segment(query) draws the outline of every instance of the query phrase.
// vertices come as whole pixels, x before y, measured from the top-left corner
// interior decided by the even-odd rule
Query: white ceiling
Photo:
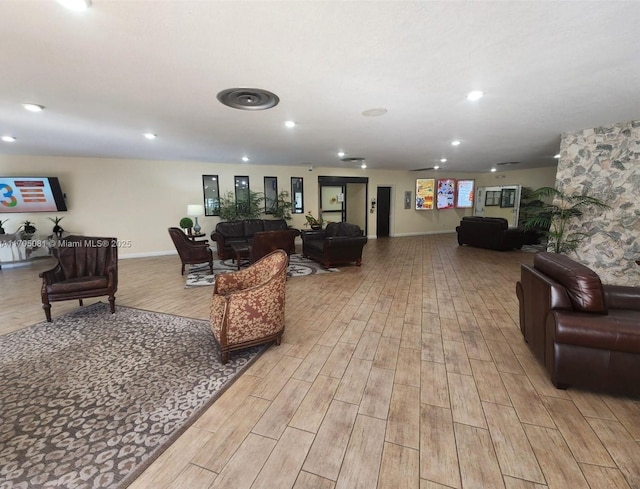
[[[555,165],[561,132],[640,119],[640,1],[505,2],[467,1],[418,2],[330,1],[170,1],[96,0],[84,14],[66,10],[53,0],[5,0],[0,3],[0,135],[15,135],[15,143],[0,142],[0,154],[74,156],[240,163],[244,154],[255,164],[346,166],[336,155],[341,149],[349,157],[365,157],[370,169],[412,169],[432,167],[445,157],[444,171],[483,171],[500,162],[519,161],[512,169]],[[263,88],[279,95],[280,105],[266,111],[241,111],[221,105],[215,97],[220,90],[237,87]],[[20,107],[25,101],[45,105],[47,110],[34,115]],[[466,101],[466,93],[476,88],[485,91],[485,97],[477,102]],[[389,111],[382,117],[364,117],[361,112],[382,106]],[[159,135],[153,142],[141,137],[146,130]],[[289,118],[299,123],[292,131],[282,125]],[[463,141],[456,149],[449,144],[454,138]]]

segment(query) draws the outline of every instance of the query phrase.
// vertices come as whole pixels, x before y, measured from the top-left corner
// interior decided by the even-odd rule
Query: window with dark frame
[[[292,207],[292,214],[304,214],[304,208],[303,201],[304,203],[303,192],[303,177],[291,177],[291,185]]]
[[[220,212],[219,175],[202,175],[203,189],[203,196],[204,200],[205,216],[218,216]]]
[[[277,185],[277,177],[264,176],[264,196],[265,214],[269,215],[275,213],[275,209],[277,205],[277,198],[278,194]]]

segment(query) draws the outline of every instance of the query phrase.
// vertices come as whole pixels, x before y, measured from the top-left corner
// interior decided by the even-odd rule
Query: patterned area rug
[[[212,286],[215,282],[215,275],[237,270],[237,265],[235,260],[215,260],[213,268],[214,274],[210,275],[208,264],[192,265],[187,276],[186,283],[186,287],[207,286]],[[294,277],[333,272],[338,272],[338,268],[325,268],[317,262],[306,258],[299,254],[292,254],[290,257],[290,262],[287,273],[289,277]]]
[[[203,412],[265,348],[257,347],[232,354],[224,367],[219,361],[219,351],[207,321],[167,315],[118,306],[115,314],[110,314],[108,305],[99,303],[85,307],[56,319],[51,323],[44,322],[0,338],[0,488],[123,488],[129,484]]]

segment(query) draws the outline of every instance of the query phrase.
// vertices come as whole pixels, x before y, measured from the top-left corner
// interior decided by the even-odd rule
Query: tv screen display
[[[62,191],[57,177],[0,177],[0,214],[9,213],[48,212],[65,211],[67,210]]]

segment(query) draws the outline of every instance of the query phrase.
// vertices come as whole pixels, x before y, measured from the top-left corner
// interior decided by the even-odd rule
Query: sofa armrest
[[[609,285],[603,285],[606,302],[608,309],[619,309],[636,310],[640,311],[640,287]]]
[[[325,238],[325,231],[323,230],[313,230],[309,231],[305,231],[301,233],[302,239],[303,241],[308,240],[321,240]]]

